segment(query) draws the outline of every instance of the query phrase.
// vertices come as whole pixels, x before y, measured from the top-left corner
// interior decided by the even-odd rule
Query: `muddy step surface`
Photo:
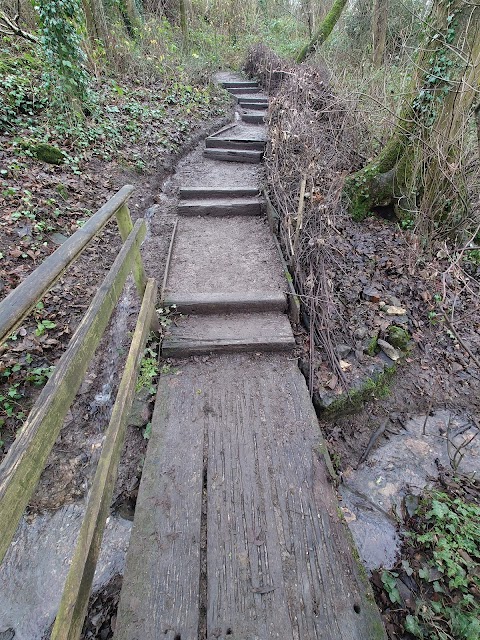
[[[195,355],[234,353],[291,351],[295,345],[293,333],[287,316],[276,312],[268,313],[252,314],[241,313],[217,315],[192,315],[181,318],[170,326],[162,344],[162,353],[164,357],[180,358]]]
[[[261,292],[286,292],[287,285],[278,253],[266,221],[262,217],[246,217],[234,218],[197,218],[185,217],[180,219],[173,248],[170,271],[167,282],[167,295],[176,294],[190,294],[224,292],[236,293]]]
[[[184,314],[223,314],[235,312],[239,313],[252,312],[287,312],[287,302],[286,295],[282,292],[250,292],[233,293],[229,292],[225,293],[218,292],[210,293],[181,294],[171,293],[166,296],[164,305],[168,307],[175,307],[177,312]]]
[[[263,156],[263,152],[261,151],[240,150],[220,149],[212,149],[206,148],[203,155],[208,158],[228,162],[239,162],[256,164],[260,162]]]
[[[239,198],[191,199],[181,201],[178,206],[178,214],[184,216],[257,216],[262,214],[264,210],[265,202],[264,198],[254,197],[237,197]]]
[[[116,624],[115,640],[202,640],[280,640],[381,640],[385,638],[375,605],[366,597],[365,586],[349,546],[322,451],[325,447],[305,383],[294,360],[280,354],[205,357],[202,362],[180,362],[177,372],[161,376],[146,459],[143,470]]]

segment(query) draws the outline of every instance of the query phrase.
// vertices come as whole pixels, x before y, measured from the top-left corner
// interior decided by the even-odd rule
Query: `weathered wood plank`
[[[193,199],[224,198],[231,197],[235,198],[240,197],[254,197],[260,195],[260,190],[257,188],[241,188],[243,187],[231,188],[199,187],[182,187],[179,191],[180,199]]]
[[[257,113],[246,113],[242,114],[242,119],[245,123],[256,124],[263,124],[265,121],[265,117],[263,114]]]
[[[175,239],[178,224],[178,220],[176,220],[173,227],[170,240],[168,253],[167,255],[163,279],[161,288],[160,301],[163,306],[164,303],[165,292],[166,288],[170,269],[170,265],[172,257]]]
[[[249,163],[255,164],[261,161],[263,154],[261,151],[240,151],[224,149],[214,149],[206,148],[203,153],[204,156],[210,158],[217,160],[234,162]]]
[[[0,303],[0,345],[8,338],[38,301],[53,285],[72,262],[76,260],[92,240],[126,201],[133,191],[134,186],[126,185],[102,207],[77,231],[69,238],[14,290]]]
[[[264,151],[266,146],[266,142],[261,140],[226,138],[210,137],[205,140],[206,148],[210,148],[215,149],[215,148],[237,150],[251,150]]]
[[[184,216],[219,216],[257,216],[262,215],[264,204],[263,198],[241,198],[234,200],[230,198],[225,200],[217,199],[191,200],[180,201],[177,208],[178,214]]]
[[[241,312],[272,312],[276,311],[282,313],[286,310],[287,304],[286,296],[282,291],[276,292],[248,292],[226,293],[221,292],[209,293],[198,293],[192,294],[171,292],[166,294],[164,304],[168,306],[175,305],[177,311],[186,314],[205,314]]]
[[[136,222],[132,232],[120,251],[111,269],[105,278],[48,382],[41,392],[20,433],[0,466],[0,563],[3,558],[36,485],[71,404],[82,381],[93,353],[98,345],[114,308],[120,296],[127,277],[131,270],[133,261],[146,232],[145,222],[141,219]]]
[[[115,640],[179,640],[198,640],[199,636],[201,527],[203,481],[204,435],[203,426],[203,381],[194,374],[185,378],[182,372],[178,374],[161,375],[152,423],[152,431],[142,476],[117,617]]]
[[[293,361],[277,356],[263,359],[222,358],[206,371],[204,383],[208,447],[207,482],[207,637],[222,640],[251,638],[293,640],[376,640],[385,638],[378,611],[368,597],[368,581],[363,579],[353,557],[344,523],[338,516],[337,503],[323,452],[324,446],[305,382]]]
[[[77,640],[81,634],[94,575],[117,474],[118,464],[123,445],[127,421],[133,400],[138,372],[155,309],[157,285],[154,279],[148,279],[147,284],[131,345],[105,437],[84,517],[51,636],[51,640]]]

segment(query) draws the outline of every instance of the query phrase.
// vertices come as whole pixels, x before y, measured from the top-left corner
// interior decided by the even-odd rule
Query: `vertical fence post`
[[[139,247],[137,247],[136,255],[134,261],[132,270],[136,285],[137,290],[141,299],[143,299],[147,280]],[[133,224],[128,206],[125,202],[116,212],[116,218],[119,231],[124,243],[133,228]],[[153,315],[151,323],[151,329],[160,334],[161,328],[156,312]]]

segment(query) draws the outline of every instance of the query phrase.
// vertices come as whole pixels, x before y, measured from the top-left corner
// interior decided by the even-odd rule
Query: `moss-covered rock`
[[[61,150],[54,146],[47,143],[38,143],[29,147],[34,156],[39,160],[45,162],[49,164],[58,165],[63,164],[65,160],[65,155]]]
[[[392,325],[387,329],[388,342],[394,347],[404,352],[408,350],[411,341],[411,337],[408,331],[402,328],[397,326]]]

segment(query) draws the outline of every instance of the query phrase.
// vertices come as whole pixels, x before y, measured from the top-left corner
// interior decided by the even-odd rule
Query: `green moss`
[[[374,335],[371,339],[366,350],[366,354],[372,357],[376,355],[379,351],[378,342],[378,335]]]
[[[411,342],[411,338],[409,332],[399,327],[392,325],[387,329],[388,342],[393,346],[398,349],[402,351],[407,351]]]
[[[360,409],[365,402],[374,398],[379,398],[387,396],[390,392],[389,384],[396,371],[396,364],[386,368],[380,373],[368,379],[358,388],[340,396],[325,409],[325,415],[331,418],[346,413],[351,413]]]
[[[63,152],[58,148],[46,143],[38,143],[30,146],[30,150],[37,159],[46,163],[51,164],[58,165],[63,164],[65,160],[65,156]]]

